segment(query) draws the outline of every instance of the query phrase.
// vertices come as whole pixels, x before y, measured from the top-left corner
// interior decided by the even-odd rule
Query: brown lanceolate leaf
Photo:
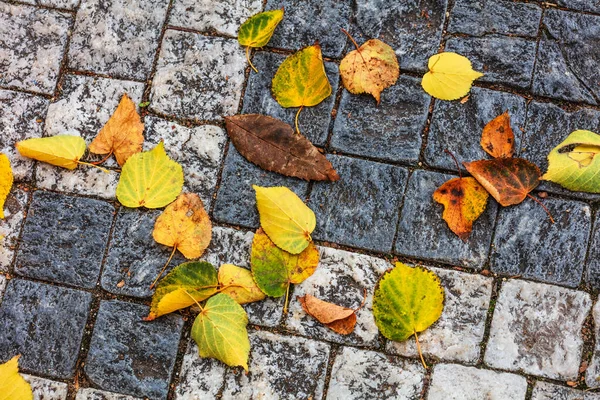
[[[299,302],[306,313],[310,315],[329,328],[339,334],[346,335],[352,333],[357,321],[356,310],[351,309],[336,305],[319,299],[311,295],[306,295],[302,297],[298,297]]]
[[[481,160],[467,163],[463,163],[465,167],[468,171],[502,206],[508,206],[521,203],[534,188],[539,184],[539,180],[541,173],[538,167],[534,164],[526,160],[519,158],[498,158],[491,160]]]
[[[335,181],[339,180],[339,176],[331,164],[308,139],[301,135],[295,133],[291,126],[275,118],[257,114],[249,114],[225,117],[227,131],[235,147],[246,159],[264,169],[282,174],[307,180],[323,181],[324,180]]]

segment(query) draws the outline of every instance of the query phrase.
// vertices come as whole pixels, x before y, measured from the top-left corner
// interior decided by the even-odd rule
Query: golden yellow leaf
[[[76,168],[80,159],[86,151],[86,142],[79,136],[59,135],[58,136],[28,139],[16,143],[16,148],[22,156],[45,162],[57,166],[63,167],[72,170]]]
[[[221,290],[220,292],[228,295],[234,299],[239,304],[244,304],[259,301],[265,298],[266,296],[257,285],[250,270],[230,264],[224,264],[220,266],[218,273],[218,279]]]
[[[280,248],[292,254],[299,254],[307,247],[312,240],[310,235],[316,227],[316,220],[314,212],[304,204],[304,203],[296,194],[286,187],[263,187],[252,185],[256,192],[256,198],[257,206],[260,216],[261,226],[272,241]]]
[[[4,204],[7,197],[11,190],[13,183],[13,175],[11,167],[9,158],[4,154],[0,154],[0,218],[3,219],[5,218],[4,213]]]
[[[466,95],[470,90],[473,81],[484,74],[473,70],[469,59],[456,53],[450,52],[444,52],[431,56],[428,62],[429,71],[423,76],[422,83],[422,87],[427,93],[436,98],[443,100],[453,100],[458,99]]]
[[[20,356],[17,355],[5,363],[0,365],[0,400],[33,400],[33,393],[30,384],[26,382],[24,378],[18,373],[18,360]]]
[[[90,152],[97,154],[114,154],[119,165],[123,166],[126,160],[132,155],[142,151],[142,147],[144,140],[143,134],[144,126],[136,109],[135,103],[124,93],[116,110],[92,142],[89,147]]]

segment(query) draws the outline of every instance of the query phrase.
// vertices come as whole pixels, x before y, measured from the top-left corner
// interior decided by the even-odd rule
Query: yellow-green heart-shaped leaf
[[[263,300],[266,296],[257,285],[250,270],[230,264],[224,264],[219,267],[218,274],[218,279],[221,293],[227,294],[231,297],[239,304],[244,304]]]
[[[58,135],[58,136],[28,139],[16,143],[16,148],[22,156],[65,168],[71,170],[75,169],[78,165],[80,159],[86,151],[86,145],[85,140],[78,136]]]
[[[473,70],[469,59],[456,53],[450,52],[444,52],[431,56],[428,62],[429,71],[422,77],[422,87],[427,93],[436,98],[443,100],[454,100],[464,96],[469,92],[473,81],[484,74]]]
[[[246,20],[240,27],[238,31],[238,41],[242,46],[253,47],[263,47],[269,42],[278,24],[282,21],[284,14],[284,9],[276,9],[255,14]]]
[[[7,197],[11,190],[13,183],[14,178],[11,167],[9,158],[4,154],[0,154],[0,218],[3,219],[5,218],[4,213],[4,204]]]
[[[0,365],[0,400],[33,400],[33,393],[30,384],[26,382],[24,378],[18,373],[18,360],[20,356],[16,356],[5,363]]]

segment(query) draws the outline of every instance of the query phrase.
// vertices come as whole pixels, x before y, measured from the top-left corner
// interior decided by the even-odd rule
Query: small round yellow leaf
[[[443,100],[455,100],[464,96],[470,91],[473,81],[484,75],[472,69],[471,61],[467,58],[456,53],[450,52],[444,52],[431,56],[428,63],[429,71],[423,76],[422,83],[422,87],[427,93],[436,98]]]

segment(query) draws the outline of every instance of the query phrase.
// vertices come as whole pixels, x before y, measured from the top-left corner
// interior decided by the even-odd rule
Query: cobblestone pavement
[[[0,151],[10,155],[17,182],[7,202],[7,218],[0,221],[0,234],[5,236],[0,253],[0,363],[21,352],[21,366],[39,399],[324,399],[599,400],[600,376],[600,225],[598,196],[569,192],[547,182],[538,188],[549,194],[544,201],[558,222],[553,225],[533,201],[501,209],[493,201],[475,225],[471,239],[465,244],[449,231],[432,196],[434,189],[458,171],[442,150],[448,148],[464,162],[486,157],[478,143],[483,124],[507,109],[511,114],[520,155],[546,168],[546,154],[574,129],[600,131],[600,0],[420,0],[219,0],[0,0]],[[184,166],[186,190],[200,194],[215,224],[211,246],[204,258],[218,266],[226,262],[249,268],[249,247],[258,221],[251,184],[288,186],[306,200],[317,216],[316,238],[322,258],[316,273],[294,289],[294,295],[312,294],[348,307],[360,305],[364,288],[369,295],[353,335],[339,336],[308,317],[295,300],[285,316],[279,299],[246,305],[250,320],[250,375],[199,355],[189,335],[194,313],[186,311],[143,323],[151,294],[148,287],[171,251],[155,243],[150,234],[159,211],[125,209],[115,201],[117,175],[83,167],[71,172],[21,158],[14,150],[15,141],[69,132],[90,141],[113,112],[123,92],[150,106],[142,111],[148,149],[163,139],[169,154]],[[239,113],[264,113],[292,122],[295,110],[281,108],[270,95],[270,81],[283,57],[317,39],[321,42],[334,95],[302,113],[299,122],[308,138],[326,151],[342,179],[335,183],[310,183],[264,171],[245,161],[228,141],[221,116]],[[423,351],[432,368],[425,370],[418,361],[414,340],[393,344],[379,335],[371,312],[373,287],[394,259],[430,267],[442,278],[447,300],[442,318],[421,336]],[[375,36],[395,47],[403,71],[397,85],[383,92],[379,108],[369,96],[351,96],[340,84],[338,64],[351,45],[339,28],[349,30],[359,42]],[[486,76],[476,82],[467,103],[434,101],[419,88],[429,56],[444,48],[467,55]],[[235,35],[240,22],[260,10],[285,7],[286,15],[268,47],[252,54],[260,74],[251,73]]]

